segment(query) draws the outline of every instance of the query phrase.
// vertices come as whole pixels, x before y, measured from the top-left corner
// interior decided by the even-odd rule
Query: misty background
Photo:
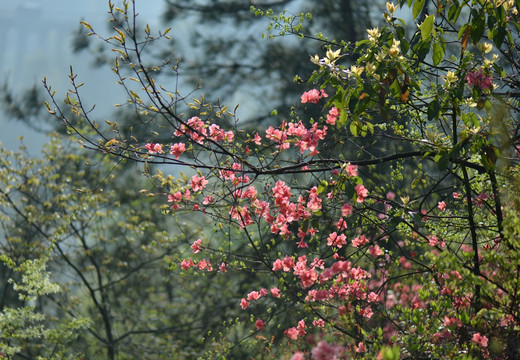
[[[0,86],[6,84],[18,95],[35,84],[43,89],[42,79],[46,76],[48,82],[56,92],[57,99],[63,99],[69,86],[70,65],[78,75],[78,80],[86,83],[82,88],[83,96],[96,102],[96,110],[98,115],[110,113],[114,104],[121,100],[121,91],[115,84],[116,80],[108,66],[93,67],[93,58],[86,53],[73,54],[72,47],[74,36],[80,26],[79,21],[86,21],[102,33],[106,33],[108,14],[108,1],[104,0],[85,1],[81,0],[56,0],[14,1],[0,0]],[[0,112],[0,142],[9,150],[16,150],[20,144],[18,137],[23,135],[23,142],[28,148],[31,154],[37,155],[41,147],[47,140],[46,136],[15,120]],[[164,0],[148,0],[136,3],[140,21],[157,30]]]

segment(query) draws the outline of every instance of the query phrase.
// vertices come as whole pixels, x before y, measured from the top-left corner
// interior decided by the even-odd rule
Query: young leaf
[[[444,57],[444,50],[443,46],[439,43],[438,44],[437,42],[433,44],[433,54],[432,56],[433,64],[436,65],[440,64]]]
[[[421,37],[423,41],[429,38],[432,32],[435,17],[434,15],[430,15],[426,17],[426,18],[420,26],[421,36]]]
[[[423,9],[425,0],[419,0],[414,3],[412,11],[413,19],[414,19],[419,15],[422,10]]]

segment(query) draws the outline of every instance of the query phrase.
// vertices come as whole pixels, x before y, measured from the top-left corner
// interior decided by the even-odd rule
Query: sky
[[[86,83],[82,89],[85,98],[96,99],[96,109],[101,112],[110,111],[119,98],[114,78],[109,68],[94,68],[90,57],[84,52],[74,55],[71,50],[72,36],[79,26],[79,21],[83,20],[104,31],[108,17],[108,0],[42,0],[32,1],[20,0],[14,1],[0,0],[0,64],[0,84],[7,82],[17,93],[33,85],[42,86],[42,80],[46,75],[48,83],[56,90],[59,99],[63,98],[69,86],[70,65],[79,76],[79,80]],[[19,136],[24,135],[24,144],[27,145],[31,154],[37,154],[47,140],[46,136],[35,132],[18,122],[9,119],[0,112],[0,141],[6,149],[15,150],[20,146]],[[163,7],[163,0],[136,0],[136,6],[142,22],[146,22],[153,28],[159,26],[159,16]],[[103,90],[103,97],[97,96]],[[117,0],[113,3],[118,4]]]

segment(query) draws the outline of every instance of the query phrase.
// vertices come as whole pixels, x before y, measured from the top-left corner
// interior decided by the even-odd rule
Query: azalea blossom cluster
[[[304,103],[312,103],[316,104],[318,103],[320,99],[329,97],[328,96],[328,94],[322,89],[320,90],[314,89],[311,90],[303,93],[301,97],[301,102]]]
[[[473,72],[469,72],[466,74],[466,78],[468,85],[477,87],[478,88],[482,90],[490,89],[493,85],[492,80],[493,82],[493,77],[491,76],[487,76],[482,70],[482,69],[477,70],[479,71]]]
[[[232,142],[234,138],[234,132],[230,130],[229,131],[225,131],[216,124],[212,124],[208,126],[205,122],[198,117],[194,116],[187,121],[186,124],[181,124],[179,128],[174,131],[174,135],[178,137],[181,136],[188,136],[189,138],[197,143],[202,144],[204,140],[209,139],[216,142],[224,142],[222,141]]]
[[[292,136],[295,140],[294,146],[299,148],[302,154],[309,149],[311,155],[315,155],[319,153],[317,147],[320,140],[324,140],[327,133],[327,127],[323,126],[320,130],[317,123],[315,123],[308,129],[304,126],[301,121],[297,123],[290,122],[290,123],[283,122],[280,128],[276,129],[271,126],[266,130],[266,138],[274,142],[278,143],[277,148],[284,150],[289,149]]]
[[[383,268],[392,262],[380,239],[360,231],[354,236],[349,228],[350,217],[365,205],[371,194],[359,177],[357,165],[345,163],[333,169],[326,185],[292,189],[286,181],[279,179],[273,184],[267,184],[262,191],[254,184],[241,162],[231,162],[208,177],[197,174],[187,181],[186,186],[167,195],[173,210],[178,210],[183,202],[187,208],[211,216],[210,205],[215,203],[215,194],[209,193],[207,187],[211,180],[218,180],[231,195],[227,215],[241,228],[265,224],[273,236],[285,241],[295,239],[298,250],[303,251],[311,245],[316,246],[324,257],[316,256],[311,259],[308,253],[286,255],[275,259],[270,270],[298,288],[310,309],[324,307],[328,309],[326,316],[300,319],[295,326],[285,329],[286,336],[293,341],[328,325],[340,324],[345,317],[358,318],[373,321],[376,309],[382,306],[392,310],[396,305],[423,310],[426,306],[418,295],[423,286],[397,283],[392,286],[388,283],[389,271]],[[279,152],[295,147],[303,155],[307,150],[311,156],[318,155],[320,143],[327,138],[327,126],[316,122],[307,127],[302,121],[283,121],[279,127],[270,126],[265,132],[265,139],[275,143]],[[208,139],[217,142],[232,142],[234,137],[217,126],[205,124],[199,117],[193,117],[175,132],[175,136],[188,136],[193,143],[202,144]],[[439,295],[451,299],[454,309],[468,309],[472,300],[472,294],[461,295],[454,289],[458,281],[462,281],[462,275],[457,272],[438,275]],[[341,358],[348,351],[362,353],[367,351],[367,346],[363,341],[345,348],[320,341],[310,352],[312,359],[324,356]],[[240,300],[240,307],[245,310],[262,300],[291,297],[284,289],[273,286],[269,289],[263,288],[250,292]],[[458,318],[449,313],[437,332],[433,334],[432,342],[439,343],[451,338],[453,329],[462,326]],[[447,249],[446,241],[435,233],[422,236],[422,244],[431,247],[433,252],[441,252]],[[206,259],[196,260],[190,257],[181,261],[181,269],[196,268],[205,271],[213,271],[216,266]],[[385,199],[374,202],[385,204],[377,218],[386,222],[393,208],[389,204],[395,202],[395,193],[389,191]],[[316,104],[328,95],[324,90],[312,89],[302,95],[301,102]],[[468,84],[487,89],[489,79],[478,73],[468,73]],[[379,269],[365,268],[344,257],[353,251],[357,258],[367,257]],[[399,258],[398,265],[402,270],[414,271],[415,252]],[[330,126],[335,126],[343,109],[332,106],[323,121]],[[328,211],[331,229],[324,233],[322,225],[312,221],[324,211]],[[170,146],[171,154],[178,158],[188,149],[182,142]],[[150,143],[144,147],[152,154],[163,154],[163,145]],[[253,325],[257,331],[263,331],[269,322],[257,317]],[[198,239],[190,245],[195,255],[203,251],[202,239]],[[386,340],[397,330],[389,322],[383,330]],[[487,338],[475,334],[473,342],[483,347],[487,346]],[[262,146],[262,137],[257,133],[246,142]],[[445,200],[436,203],[441,214],[450,212]],[[351,186],[351,198],[346,200],[342,189],[347,185]],[[420,213],[423,222],[428,222],[428,212],[422,209]],[[224,262],[217,267],[220,272],[228,271]],[[461,194],[453,193],[454,200],[463,199]],[[393,41],[393,46],[398,53],[399,41]],[[293,358],[304,357],[303,353],[296,352]],[[419,234],[413,234],[411,238],[419,239]],[[404,242],[399,242],[399,247],[405,247]]]

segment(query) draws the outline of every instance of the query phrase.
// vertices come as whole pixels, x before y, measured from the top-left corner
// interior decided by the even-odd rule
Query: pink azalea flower
[[[440,201],[439,203],[438,201],[438,206],[439,210],[442,210],[440,211],[445,212],[447,204],[446,206],[446,203],[444,201]]]
[[[343,247],[342,246],[347,244],[346,238],[347,237],[343,234],[338,235],[336,232],[334,232],[328,235],[327,242],[328,246],[335,246],[339,248]]]
[[[305,360],[305,356],[303,352],[299,351],[295,352],[297,353],[294,353],[290,360]]]
[[[258,300],[261,296],[259,292],[255,291],[251,291],[247,296],[247,301],[251,301]]]
[[[184,143],[176,143],[170,147],[170,151],[172,155],[174,155],[178,160],[182,154],[182,153],[186,151],[186,148]]]
[[[356,201],[359,203],[363,203],[365,199],[368,195],[368,190],[362,185],[359,184],[355,186],[355,192],[356,190],[357,197]]]
[[[462,326],[462,322],[458,319],[454,317],[451,317],[445,316],[444,321],[444,326],[447,327],[451,328],[460,327]]]
[[[326,97],[328,97],[324,90],[318,91],[317,89],[313,89],[311,90],[303,93],[301,97],[301,102],[304,103],[313,103],[317,104],[321,98]]]
[[[322,201],[319,197],[317,193],[317,188],[315,185],[310,191],[309,198],[309,202],[308,200],[307,207],[308,209],[313,212],[318,211],[322,208]]]
[[[283,269],[283,265],[281,260],[280,259],[276,259],[273,264],[273,266],[272,270],[275,271],[279,271]]]
[[[356,165],[348,164],[345,169],[346,172],[349,177],[353,177],[358,176],[358,166]]]
[[[264,321],[260,319],[257,319],[255,323],[255,325],[256,329],[260,331],[264,329],[265,325],[266,325]]]
[[[197,267],[201,270],[207,270],[209,272],[213,270],[210,262],[205,259],[202,259],[197,265]]]
[[[150,154],[161,153],[163,152],[162,147],[162,145],[157,143],[153,144],[154,143],[148,143],[145,145],[145,149],[147,149]]]
[[[370,302],[375,302],[379,301],[379,295],[373,292],[371,292],[368,296],[369,303]]]
[[[478,332],[473,335],[472,340],[473,342],[482,347],[487,347],[488,345],[488,338],[485,336],[483,336]]]
[[[298,338],[298,334],[299,334],[298,330],[294,327],[293,327],[286,330],[285,333],[289,338],[293,340],[297,340]]]
[[[346,217],[352,214],[353,212],[353,208],[350,204],[346,203],[342,206],[341,210],[343,218],[344,217]]]
[[[169,194],[168,197],[168,202],[178,202],[182,201],[182,193],[179,191],[178,191],[173,194]]]
[[[287,255],[286,255],[283,261],[282,260],[283,270],[284,272],[288,272],[295,266],[294,259],[291,257]]]
[[[366,318],[369,319],[373,316],[373,312],[370,306],[368,307],[359,311],[360,315],[361,315]]]
[[[203,190],[208,183],[204,176],[199,177],[198,175],[194,175],[191,179],[191,186],[193,191],[195,192]]]
[[[311,360],[335,360],[341,358],[342,352],[344,352],[344,348],[340,346],[336,345],[329,344],[325,341],[320,341],[311,351]]]
[[[363,342],[359,342],[357,346],[355,348],[355,352],[358,353],[366,352],[367,350],[367,349],[364,343]]]
[[[183,259],[181,263],[181,267],[183,270],[187,270],[191,267],[194,266],[194,263],[191,257],[189,260]]]
[[[219,267],[219,272],[227,272],[227,270],[225,262],[222,262]]]
[[[317,320],[313,320],[313,325],[316,327],[324,327],[325,325],[325,321],[322,319],[315,319]]]
[[[302,271],[301,272],[299,276],[302,287],[305,288],[312,286],[316,281],[318,279],[318,275],[316,271],[306,269]]]
[[[384,253],[381,248],[377,245],[376,245],[369,247],[369,252],[372,256],[377,257],[383,255]]]
[[[474,72],[469,72],[466,76],[466,78],[468,85],[477,87],[483,90],[491,88],[493,86],[492,82],[493,78],[492,76],[486,76],[480,68],[478,71]]]
[[[347,228],[347,224],[345,220],[342,218],[340,218],[335,224],[338,230],[338,231],[342,231],[346,229]]]
[[[367,237],[366,239],[366,236],[362,235],[352,240],[352,246],[358,248],[362,246],[368,242],[369,241]]]
[[[197,239],[191,246],[193,253],[197,253],[201,251],[202,249],[200,245],[202,241],[201,239]]]
[[[245,300],[247,299],[243,298],[242,298],[240,303],[242,308],[243,309],[245,310],[249,305],[250,307],[250,303]]]
[[[206,195],[208,196],[205,196],[202,203],[205,205],[207,205],[213,203],[215,199],[214,196],[210,195]]]
[[[252,140],[255,144],[259,146],[260,144],[261,146],[261,138],[259,134],[257,132],[256,134]]]
[[[429,237],[428,240],[430,246],[437,246],[438,242],[438,238],[434,235],[433,235]]]
[[[273,297],[278,298],[280,297],[280,290],[276,287],[274,287],[270,289],[270,292]]]
[[[326,123],[330,125],[335,125],[337,118],[339,115],[339,109],[335,108],[337,107],[332,107],[329,111],[327,115],[327,118]]]

